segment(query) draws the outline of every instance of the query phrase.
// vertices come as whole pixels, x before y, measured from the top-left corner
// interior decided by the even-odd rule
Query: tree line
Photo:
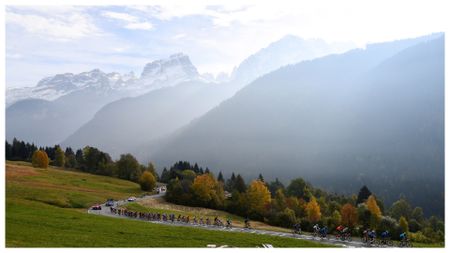
[[[403,196],[388,208],[384,205],[383,201],[370,191],[367,186],[363,186],[358,193],[351,196],[346,196],[327,192],[313,186],[301,178],[294,179],[286,186],[277,179],[267,183],[261,174],[247,184],[241,175],[232,173],[229,179],[225,179],[220,171],[216,178],[209,169],[204,170],[196,164],[192,165],[188,162],[176,162],[168,171],[165,167],[161,175],[161,180],[168,183],[166,197],[167,201],[177,204],[210,208],[224,210],[237,215],[264,222],[272,225],[290,228],[296,223],[300,223],[303,230],[312,231],[313,224],[325,225],[332,231],[339,225],[348,226],[356,237],[361,234],[364,229],[375,229],[379,235],[382,231],[389,230],[394,239],[398,239],[399,234],[403,232],[409,233],[412,240],[425,243],[438,242],[444,242],[444,222],[435,216],[428,218],[424,216],[422,208],[418,207],[413,208]]]
[[[98,175],[109,176],[132,181],[140,184],[142,189],[146,191],[151,191],[155,187],[159,177],[154,166],[151,162],[146,166],[141,164],[130,154],[125,154],[121,155],[119,160],[113,161],[109,154],[94,147],[87,146],[82,149],[74,151],[71,147],[67,147],[64,151],[58,144],[52,147],[38,147],[32,143],[25,143],[14,138],[12,143],[6,142],[5,152],[6,160],[21,161],[26,161],[31,162],[34,167],[46,168],[50,165],[60,167],[75,169],[85,172]]]

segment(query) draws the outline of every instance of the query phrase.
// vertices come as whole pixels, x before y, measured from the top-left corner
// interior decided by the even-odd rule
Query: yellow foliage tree
[[[46,168],[47,168],[49,163],[49,159],[47,154],[45,151],[41,150],[37,150],[33,153],[32,158],[32,163],[33,167]]]
[[[147,191],[152,191],[153,189],[156,185],[156,180],[152,172],[148,171],[145,171],[141,176],[139,180],[139,184],[140,184],[142,190]]]
[[[212,200],[215,193],[216,185],[217,183],[214,178],[210,173],[206,173],[196,177],[193,182],[192,187],[193,192],[201,202],[208,202]]]
[[[408,233],[409,228],[408,223],[405,217],[403,216],[401,216],[399,220],[399,224],[402,229],[402,231],[406,233],[407,231]]]
[[[259,180],[256,180],[252,181],[248,188],[246,192],[247,199],[247,203],[249,208],[249,211],[252,212],[262,215],[264,214],[271,202],[271,194],[267,187],[265,183]]]
[[[310,201],[307,204],[305,210],[306,208],[306,211],[307,217],[310,222],[316,222],[320,220],[321,218],[321,214],[320,207],[315,197],[312,197]]]
[[[366,202],[368,209],[371,213],[374,216],[378,219],[380,219],[382,215],[381,211],[378,205],[374,196],[372,194],[367,200]]]
[[[342,224],[349,227],[353,227],[357,223],[358,219],[358,215],[357,210],[352,204],[348,203],[341,207],[341,218]]]

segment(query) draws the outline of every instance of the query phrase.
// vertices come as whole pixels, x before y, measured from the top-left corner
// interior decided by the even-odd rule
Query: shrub
[[[279,225],[290,228],[294,227],[292,226],[297,223],[297,219],[296,218],[295,213],[292,209],[286,208],[283,211],[277,214],[279,223]]]
[[[32,163],[33,167],[46,168],[47,168],[49,163],[49,159],[46,152],[42,150],[38,150],[34,152],[32,158]]]
[[[424,235],[422,232],[418,232],[416,233],[409,233],[409,236],[412,242],[423,243],[432,243],[432,240]]]
[[[139,180],[139,184],[140,184],[142,190],[147,191],[152,191],[156,185],[156,180],[152,173],[148,171],[145,171],[141,176]]]

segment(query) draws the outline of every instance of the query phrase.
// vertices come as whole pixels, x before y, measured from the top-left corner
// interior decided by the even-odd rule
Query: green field
[[[207,208],[197,207],[193,207],[178,205],[167,202],[162,198],[149,198],[151,199],[140,200],[137,202],[128,203],[122,207],[132,211],[148,212],[165,213],[172,213],[176,215],[188,216],[192,219],[195,215],[198,218],[203,217],[203,219],[209,218],[212,220],[216,217],[220,218],[224,223],[228,217],[232,220],[233,227],[245,227],[244,218],[224,211],[211,209]],[[265,223],[257,221],[251,221],[251,226],[256,229],[290,233],[292,231],[286,228],[271,226]]]
[[[268,243],[276,247],[322,247],[327,246],[318,243],[290,238],[242,233],[213,231],[195,228],[167,226],[132,220],[112,218],[87,214],[85,209],[94,204],[103,202],[108,198],[123,199],[130,196],[143,194],[137,184],[123,180],[54,168],[44,169],[34,169],[27,164],[7,161],[6,166],[6,247],[204,247],[208,244],[225,245],[240,247],[252,247],[259,246],[263,243]]]

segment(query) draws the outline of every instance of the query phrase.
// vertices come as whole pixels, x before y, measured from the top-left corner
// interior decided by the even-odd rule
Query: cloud
[[[142,22],[138,23],[130,23],[125,26],[125,28],[133,30],[150,30],[154,27],[153,26],[151,23],[147,22]]]
[[[79,12],[73,12],[61,14],[59,13],[51,15],[43,15],[38,12],[33,13],[33,12],[22,13],[9,10],[6,14],[6,26],[17,26],[23,29],[28,33],[52,40],[57,40],[64,41],[77,39],[90,36],[97,36],[103,34],[93,23],[92,19],[86,14]]]
[[[113,19],[120,21],[124,24],[124,28],[132,30],[150,30],[153,28],[153,24],[147,21],[142,21],[140,17],[128,14],[128,13],[109,11],[103,11],[101,15],[108,18]]]
[[[171,38],[174,39],[180,39],[185,37],[188,35],[185,33],[180,33],[175,35]]]

